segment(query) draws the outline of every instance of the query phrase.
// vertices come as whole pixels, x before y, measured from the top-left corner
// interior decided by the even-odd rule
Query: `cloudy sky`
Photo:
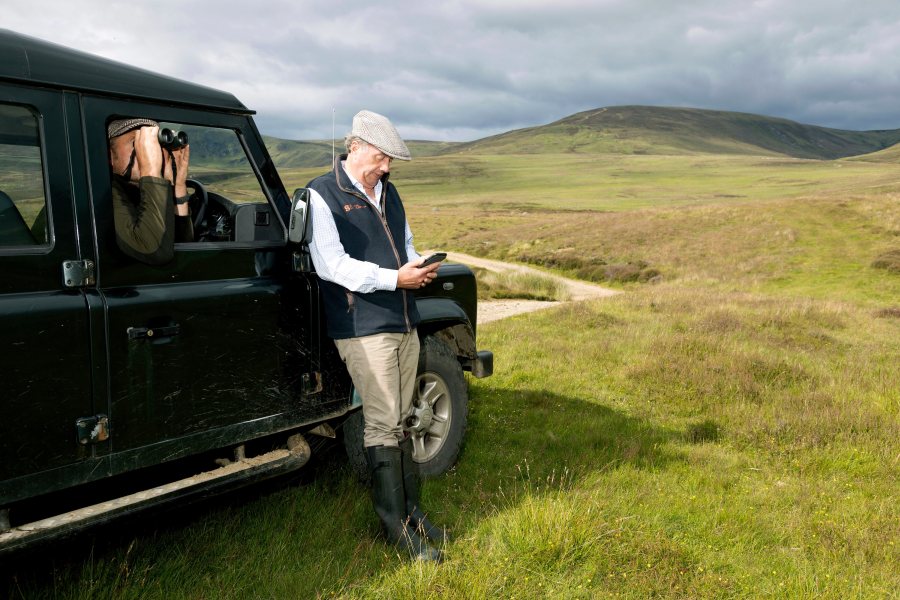
[[[632,104],[691,107],[750,112],[843,129],[900,129],[900,2],[892,0],[392,0],[371,1],[249,0],[11,0],[4,8],[1,27],[230,92],[258,113],[256,120],[263,133],[293,139],[329,139],[334,108],[338,135],[344,135],[356,110],[366,108],[389,115],[407,139],[470,140],[508,130],[551,122],[579,111],[606,106]]]

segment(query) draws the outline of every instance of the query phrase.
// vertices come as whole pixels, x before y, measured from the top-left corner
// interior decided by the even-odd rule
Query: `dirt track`
[[[570,302],[611,296],[621,292],[584,282],[553,275],[527,266],[480,258],[460,253],[448,253],[448,260],[497,272],[508,272],[531,273],[557,280],[568,288],[570,295]],[[560,302],[517,300],[494,300],[490,301],[480,301],[478,307],[478,324],[481,324],[519,314],[538,310],[561,304]]]

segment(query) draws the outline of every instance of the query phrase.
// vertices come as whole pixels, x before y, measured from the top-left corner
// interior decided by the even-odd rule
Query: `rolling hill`
[[[516,130],[460,145],[451,151],[474,153],[510,153],[521,154],[554,153],[689,154],[731,154],[776,155],[813,159],[833,159],[875,152],[900,142],[900,130],[866,131],[848,131],[801,124],[794,121],[745,113],[693,109],[640,106],[619,106],[585,111],[546,125]]]
[[[896,164],[900,163],[900,144],[898,144],[881,150],[848,158],[848,160],[856,161],[882,163],[892,163]]]
[[[826,160],[857,156],[863,160],[896,162],[900,148],[889,149],[900,142],[900,130],[849,131],[802,124],[789,120],[752,114],[698,109],[639,106],[617,106],[580,112],[550,124],[515,130],[470,142],[443,142],[411,140],[407,143],[414,157],[458,154],[633,154],[666,155],[721,154],[787,157]],[[265,142],[276,165],[282,169],[326,167],[331,163],[332,147],[329,140],[296,141],[264,136]],[[212,140],[202,140],[192,135],[192,143],[206,143],[214,155],[227,162],[230,156]],[[337,140],[337,152],[342,151],[342,140]]]

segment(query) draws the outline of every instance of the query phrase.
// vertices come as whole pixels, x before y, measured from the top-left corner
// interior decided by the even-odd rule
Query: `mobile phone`
[[[420,265],[420,268],[428,266],[435,263],[440,262],[446,259],[447,254],[444,252],[436,252],[426,257]]]

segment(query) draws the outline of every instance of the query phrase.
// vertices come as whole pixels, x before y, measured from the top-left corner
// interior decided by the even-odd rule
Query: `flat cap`
[[[366,110],[362,110],[353,117],[351,134],[373,145],[385,154],[393,158],[407,161],[411,160],[411,155],[406,145],[389,119],[382,115]]]
[[[114,120],[108,124],[108,138],[114,138],[135,129],[147,126],[159,126],[157,122],[146,118],[133,118],[129,119]]]

